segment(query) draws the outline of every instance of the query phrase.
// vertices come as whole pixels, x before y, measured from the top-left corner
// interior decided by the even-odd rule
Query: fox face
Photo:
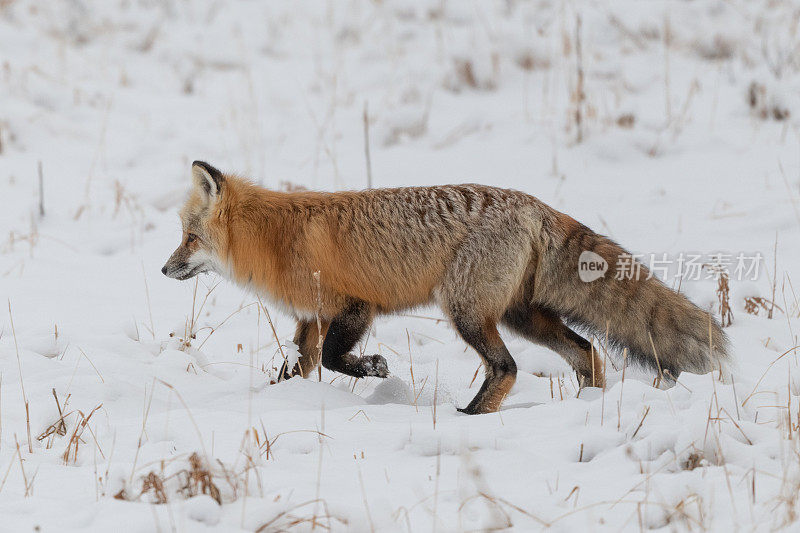
[[[181,243],[161,269],[162,273],[168,277],[180,280],[190,279],[198,274],[211,271],[221,273],[221,262],[218,257],[218,251],[222,243],[218,237],[223,232],[215,231],[214,220],[219,218],[213,215],[218,210],[220,197],[224,187],[225,177],[220,171],[208,164],[200,161],[195,161],[192,166],[193,188],[187,202],[181,210],[180,215],[183,230]]]

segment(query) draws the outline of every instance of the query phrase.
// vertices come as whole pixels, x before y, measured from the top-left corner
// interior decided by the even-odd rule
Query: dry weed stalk
[[[2,493],[2,491],[6,482],[11,469],[14,464],[14,460],[16,453],[15,451],[14,454],[9,462],[8,466],[3,477],[0,481],[0,493]]]
[[[364,143],[365,157],[366,161],[367,183],[367,188],[372,190],[372,174],[370,153],[369,132],[368,100],[364,104],[363,117]]]
[[[59,414],[59,418],[37,437],[38,442],[54,434],[62,436],[66,435],[67,429],[65,422],[66,417],[72,414],[73,410],[65,414],[64,413],[56,394],[55,387],[52,391],[57,407]],[[71,395],[68,395],[64,403],[65,408]]]
[[[782,312],[784,312],[782,308],[768,299],[761,297],[756,296],[752,297],[744,297],[744,304],[745,312],[752,315],[758,316],[762,311],[768,313],[769,313],[771,309],[775,308]]]
[[[148,309],[149,318],[150,322],[150,330],[153,340],[155,340],[155,336],[154,323],[152,313],[152,309],[149,290],[149,286],[147,280],[146,272],[143,260],[141,264],[142,268],[145,290],[145,296]],[[138,333],[138,324],[137,326],[137,338],[141,339]]]
[[[727,268],[721,262],[718,256],[713,262],[703,265],[709,272],[712,277],[717,280],[716,294],[718,298],[721,326],[726,327],[732,324],[733,315],[730,303],[729,284],[729,274]]]
[[[729,276],[727,272],[721,272],[718,278],[716,291],[720,308],[721,322],[721,327],[726,327],[732,325],[733,313],[730,305],[729,284]]]
[[[267,319],[271,329],[274,338],[276,343],[277,343],[278,349],[285,364],[288,365],[288,359],[283,350],[283,348],[278,336],[270,315],[270,314],[260,299],[260,298],[257,294],[257,300]]]
[[[293,182],[288,180],[280,180],[278,186],[278,190],[285,192],[295,192],[308,191],[307,187]]]
[[[178,390],[170,384],[160,379],[156,378],[154,379],[166,387],[176,395],[184,408],[194,428],[203,451],[204,456],[208,456],[202,434],[190,410],[188,405]],[[152,391],[151,393],[151,402],[152,400]],[[149,403],[148,405],[148,412],[149,410]]]
[[[2,249],[2,252],[13,251],[16,242],[28,242],[30,255],[33,258],[33,251],[40,238],[37,226],[33,217],[31,217],[30,229],[28,233],[24,234],[13,231],[9,232],[8,244]],[[4,277],[11,273],[16,267],[12,267],[4,273]],[[22,273],[24,266],[24,262],[20,261],[20,274]]]
[[[664,52],[664,81],[665,111],[666,121],[668,125],[672,122],[671,97],[671,92],[670,88],[671,84],[670,77],[670,49],[672,42],[672,33],[671,24],[668,11],[665,11],[664,16],[663,34]]]
[[[484,91],[491,91],[497,89],[497,79],[499,75],[500,59],[498,52],[492,52],[490,57],[492,70],[492,75],[489,80],[479,79],[475,72],[475,67],[473,61],[469,58],[454,58],[453,61],[455,80],[453,90],[458,91],[460,86],[466,86],[472,89]],[[426,129],[427,115],[421,126]]]
[[[575,35],[576,53],[576,66],[577,84],[574,96],[576,106],[575,111],[575,122],[577,130],[576,142],[580,144],[583,140],[583,105],[585,100],[583,63],[581,34],[582,20],[580,15],[576,15]]]
[[[322,308],[322,304],[320,280],[321,271],[317,271],[312,274],[316,283],[317,297],[317,309],[315,312],[318,330],[318,341],[316,347],[318,351],[318,361],[321,361],[323,344],[324,338],[323,338],[320,314]],[[318,381],[322,382],[322,369],[321,364],[318,364]]]
[[[75,427],[62,457],[64,464],[69,464],[71,456],[73,464],[77,462],[77,457],[79,445],[82,442],[81,437],[94,413],[102,407],[102,403],[97,406],[86,417],[79,409],[77,412],[79,416],[79,420]]]
[[[483,365],[482,363],[479,363],[475,371],[468,387],[470,389],[476,380],[479,372]]]
[[[438,374],[439,362],[437,358],[435,368],[435,385],[433,398],[432,413],[432,417],[433,429],[436,430],[437,414],[438,390]]]
[[[83,348],[78,347],[78,349],[83,356],[89,363],[92,367],[98,376],[101,380],[102,383],[105,383],[105,381],[98,369],[94,364],[93,362],[88,356],[82,349]]]
[[[25,490],[24,496],[27,497],[32,495],[33,483],[33,478],[29,480],[26,474],[24,467],[24,462],[22,457],[20,448],[19,443],[15,434],[16,455],[19,461],[20,470],[23,478]],[[35,473],[34,476],[35,479]]]
[[[185,479],[179,490],[186,498],[190,498],[199,494],[207,494],[213,498],[220,506],[222,502],[220,490],[214,482],[213,477],[209,469],[195,451],[189,458],[189,469],[182,470],[177,474]]]
[[[618,416],[617,431],[619,431],[621,426],[621,409],[623,401],[623,396],[627,364],[628,359],[627,354],[628,353],[627,348],[623,348],[623,362],[621,383],[620,390],[620,397],[617,404],[618,406]]]
[[[199,308],[195,311],[196,307],[196,297],[199,280],[196,276],[193,291],[192,307],[191,314],[185,319],[183,337],[179,338],[180,350],[185,351],[192,346],[192,343],[200,329],[195,328],[198,322],[208,298],[222,281],[218,281],[208,288]],[[176,334],[172,332],[168,335],[173,338]],[[200,346],[201,347],[208,340],[208,336]],[[209,338],[216,328],[212,328]]]
[[[772,304],[768,313],[768,318],[771,319],[773,318],[773,312],[775,305],[775,297],[777,278],[777,246],[778,236],[776,231],[776,234],[774,248],[773,274],[772,279],[772,296],[771,300]]]
[[[153,378],[153,382],[151,385],[151,390],[149,402],[147,396],[147,391],[145,386],[145,397],[144,395],[145,404],[143,412],[142,425],[138,441],[131,472],[128,480],[128,484],[132,484],[140,451],[144,441],[144,436],[146,429],[147,420],[149,415],[155,384],[155,378]],[[121,493],[114,497],[120,496],[120,494],[124,494],[124,488],[119,492]]]
[[[112,215],[115,219],[123,206],[128,210],[132,217],[143,214],[142,209],[137,202],[135,196],[127,191],[124,184],[119,180],[115,180],[113,184],[114,192],[114,211]]]
[[[45,216],[43,184],[43,172],[42,163],[40,159],[37,166],[38,172],[38,182],[39,188],[38,192],[39,208],[39,215],[41,219]]]
[[[152,471],[144,477],[142,489],[140,493],[140,496],[148,492],[153,492],[157,504],[164,504],[168,501],[163,479],[153,471]],[[123,494],[122,490],[118,495],[119,496]],[[124,498],[116,498],[119,499],[126,499]]]
[[[510,517],[509,513],[505,511],[499,503],[499,498],[492,494],[489,486],[482,469],[473,459],[472,455],[466,450],[461,456],[466,471],[475,488],[475,494],[463,500],[458,508],[459,514],[472,500],[480,498],[486,502],[486,506],[490,516],[491,530],[500,530],[510,528],[514,525]]]
[[[272,454],[273,458],[275,457],[274,452],[270,452],[278,438],[283,435],[295,433],[313,433],[317,435],[319,439],[326,438],[332,438],[328,435],[318,430],[292,430],[280,433],[279,433],[271,440],[267,439],[266,432],[264,429],[264,434],[265,438],[264,442],[260,444],[259,449],[263,449],[266,459],[269,459],[269,455]]]
[[[220,323],[215,326],[207,326],[203,328],[198,329],[197,333],[205,329],[209,329],[210,331],[208,335],[198,347],[198,350],[203,348],[202,347],[216,331],[220,328],[231,318],[235,315],[239,313],[243,310],[254,305],[258,306],[258,302],[251,302],[251,303],[240,307],[240,308],[232,312],[224,319]]]
[[[370,531],[373,533],[375,532],[375,526],[372,518],[367,500],[367,495],[361,472],[360,466],[357,465],[357,469],[360,486],[361,487],[362,499],[368,521],[370,527]]]
[[[102,121],[98,143],[94,153],[88,174],[84,192],[85,202],[79,207],[74,216],[74,220],[78,220],[87,207],[91,207],[90,196],[91,185],[94,177],[96,165],[98,164],[101,155],[105,150],[106,135],[109,116],[112,106],[112,99],[107,99]]]
[[[770,363],[757,381],[751,392],[745,399],[742,403],[743,408],[749,400],[756,394],[758,387],[766,375],[773,366],[780,360],[788,354],[794,352],[798,348],[800,348],[800,345],[795,345],[782,353],[775,359]]]
[[[649,413],[650,409],[650,408],[649,404],[644,411],[642,418],[636,429],[632,435],[630,439],[633,440],[638,433],[640,429],[641,429],[646,418]]]
[[[410,373],[412,385],[412,391],[414,398],[414,406],[417,413],[419,412],[418,408],[416,386],[413,369],[413,360],[411,352],[410,335],[408,329],[406,329],[408,347],[410,366]]]
[[[131,499],[125,486],[114,496],[115,499],[126,500],[138,500],[147,493],[152,493],[156,504],[164,504],[169,502],[169,484],[176,493],[187,499],[202,494],[207,494],[220,505],[222,504],[222,493],[214,479],[214,473],[196,451],[188,459],[189,467],[181,469],[170,475],[164,475],[164,467],[165,461],[161,461],[161,473],[152,470],[141,477],[142,486],[137,496]],[[231,473],[220,463],[225,478],[234,490],[234,498],[244,472],[231,478]],[[172,481],[177,480],[177,486]]]
[[[752,80],[748,88],[747,97],[747,102],[751,110],[752,114],[762,120],[767,120],[771,118],[776,121],[785,121],[789,119],[791,115],[790,109],[778,101],[776,101],[768,95],[767,87],[763,84]]]
[[[643,51],[647,49],[646,41],[637,33],[630,28],[621,20],[613,14],[609,12],[608,17],[609,23],[617,29],[621,35],[625,37],[636,46],[639,50]]]
[[[650,332],[648,332],[649,339],[653,352],[658,370],[658,374],[654,385],[657,389],[659,387],[663,379],[664,375],[664,370],[660,364],[658,354],[656,349],[654,343],[652,336]]]
[[[331,519],[335,519],[343,525],[348,526],[348,521],[331,515],[324,500],[314,499],[298,504],[278,513],[276,516],[256,529],[254,533],[264,533],[282,531],[287,531],[295,527],[306,525],[310,525],[312,530],[318,526],[329,531],[331,530]],[[316,511],[310,516],[304,517],[293,515],[292,512],[298,509],[306,507],[313,504],[316,510],[317,504],[321,504],[325,510],[325,514],[317,516]],[[285,518],[285,522],[280,521]]]
[[[33,453],[32,444],[30,422],[30,415],[29,404],[25,390],[20,356],[13,318],[11,304],[9,298],[8,303],[8,307],[10,323],[14,340],[15,349],[18,366],[21,390],[25,409],[27,430],[28,446],[28,450],[31,455]]]

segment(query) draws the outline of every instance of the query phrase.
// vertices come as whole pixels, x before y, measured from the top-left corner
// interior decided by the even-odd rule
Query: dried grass
[[[178,472],[178,476],[184,479],[179,490],[184,497],[189,498],[201,494],[207,494],[219,504],[223,504],[220,490],[214,481],[211,471],[197,453],[193,453],[188,460],[189,464],[189,468]]]
[[[752,81],[748,88],[747,95],[747,102],[753,114],[762,120],[772,119],[778,121],[784,121],[789,119],[791,115],[789,108],[785,106],[779,101],[772,97],[765,85],[756,81]]]
[[[721,324],[722,327],[727,327],[732,324],[733,314],[730,304],[729,283],[729,276],[727,272],[721,272],[717,280],[717,287],[716,292],[718,299]]]
[[[94,408],[88,415],[84,415],[79,409],[77,412],[79,417],[72,434],[69,440],[66,448],[62,455],[62,459],[65,465],[72,461],[74,465],[77,461],[77,458],[79,446],[83,441],[81,438],[88,425],[90,420],[95,412],[102,407],[102,403]]]
[[[769,314],[770,310],[773,308],[783,312],[782,308],[770,300],[766,298],[756,296],[744,298],[744,308],[746,313],[753,315],[758,316],[762,313]]]

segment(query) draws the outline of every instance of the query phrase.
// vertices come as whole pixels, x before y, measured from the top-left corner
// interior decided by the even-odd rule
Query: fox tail
[[[674,380],[682,370],[700,374],[715,370],[722,372],[728,370],[728,339],[717,321],[706,311],[700,308],[683,295],[669,288],[616,243],[566,216],[568,221],[563,232],[555,237],[542,258],[539,293],[544,303],[580,329],[586,329],[620,349],[626,348],[631,360],[656,371]],[[612,268],[621,264],[630,266],[630,275],[615,275]],[[595,261],[595,269],[588,267],[591,261]],[[603,264],[608,269],[601,275]]]

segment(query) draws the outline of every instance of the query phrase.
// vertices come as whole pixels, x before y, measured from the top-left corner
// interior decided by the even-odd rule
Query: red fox
[[[205,162],[195,161],[192,166],[194,187],[181,213],[183,241],[161,270],[166,276],[183,280],[211,270],[278,303],[298,320],[295,338],[301,356],[295,368],[282,368],[282,374],[307,376],[319,365],[354,377],[389,375],[386,360],[380,355],[357,356],[350,352],[377,316],[435,302],[440,307],[464,341],[480,355],[487,375],[478,393],[463,411],[469,414],[495,412],[515,382],[517,366],[498,332],[498,324],[559,354],[575,369],[580,383],[603,387],[603,364],[588,341],[564,324],[576,325],[628,350],[630,359],[674,380],[682,370],[701,373],[713,370],[726,361],[727,338],[712,316],[647,274],[634,277],[601,276],[591,281],[580,280],[578,260],[585,251],[613,266],[626,253],[620,246],[530,195],[517,191],[473,184],[367,190],[358,192],[276,192],[221,172]],[[318,350],[318,315],[324,342]]]

